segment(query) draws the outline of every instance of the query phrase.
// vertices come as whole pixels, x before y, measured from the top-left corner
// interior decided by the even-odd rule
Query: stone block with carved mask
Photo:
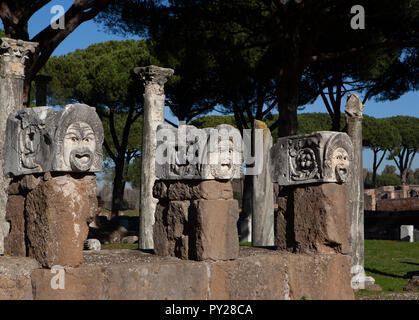
[[[353,149],[353,145],[350,138],[346,133],[326,131],[320,131],[311,134],[279,138],[271,150],[271,172],[272,180],[282,186],[321,183],[328,182],[343,183],[347,181],[352,173]]]

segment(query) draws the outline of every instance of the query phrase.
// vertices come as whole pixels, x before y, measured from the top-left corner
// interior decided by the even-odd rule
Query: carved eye
[[[85,137],[84,142],[88,142],[87,143],[91,140],[89,138],[86,138]]]
[[[78,139],[76,137],[72,137],[71,140],[73,142],[77,142]]]

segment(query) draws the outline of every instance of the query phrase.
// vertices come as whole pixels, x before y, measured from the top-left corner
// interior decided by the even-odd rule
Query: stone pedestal
[[[23,90],[25,62],[35,50],[38,44],[32,42],[28,42],[6,38],[0,39],[0,172],[3,172],[4,154],[3,147],[5,140],[6,126],[7,118],[9,114],[18,110],[23,109]],[[5,219],[7,199],[7,188],[9,183],[8,179],[3,178],[3,174],[0,178],[0,255],[4,254],[4,237],[9,233],[9,226]]]
[[[25,210],[27,225],[28,251],[29,257],[33,257],[44,267],[50,268],[55,265],[77,267],[83,260],[82,254],[84,243],[88,234],[88,225],[93,219],[97,212],[96,185],[94,174],[65,174],[52,177],[47,173],[43,179],[27,196]]]
[[[47,107],[28,108],[9,115],[7,122],[6,136],[8,142],[5,147],[4,175],[13,178],[8,188],[9,198],[7,206],[7,218],[11,226],[11,230],[6,239],[7,253],[14,256],[27,255],[34,258],[44,267],[50,268],[56,265],[67,266],[78,266],[82,261],[83,244],[88,234],[88,224],[92,221],[98,211],[96,192],[95,172],[101,171],[102,159],[103,126],[94,108],[84,105],[67,105],[63,110],[55,111]]]
[[[142,140],[141,177],[140,212],[139,241],[139,249],[153,249],[153,234],[154,214],[156,207],[156,201],[153,197],[152,190],[156,179],[155,172],[156,136],[156,130],[158,125],[164,123],[164,104],[165,98],[164,89],[164,85],[167,80],[174,72],[172,69],[168,69],[154,66],[135,68],[133,71],[139,75],[144,85],[144,106],[143,117]]]
[[[349,238],[350,234],[349,211],[349,204],[347,184],[327,183],[323,184],[306,186],[290,186],[281,188],[277,197],[278,209],[275,215],[275,244],[279,250],[285,250],[298,253],[334,253],[349,254],[350,250]]]
[[[228,260],[237,258],[239,250],[237,223],[239,213],[237,200],[234,200],[230,181],[218,181],[214,180],[200,181],[183,180],[181,181],[156,181],[154,188],[154,196],[159,199],[156,210],[154,229],[154,249],[157,254],[163,256],[175,256],[182,259],[200,260]]]

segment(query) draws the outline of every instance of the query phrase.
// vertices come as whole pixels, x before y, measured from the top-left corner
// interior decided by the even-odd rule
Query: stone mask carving
[[[55,118],[57,125],[54,137],[54,156],[52,164],[52,170],[57,171],[94,172],[101,171],[102,161],[102,145],[104,137],[103,128],[100,120],[94,108],[81,104],[75,104],[71,105],[67,105],[62,112],[56,114]]]
[[[207,180],[218,179],[222,180],[226,179],[239,178],[241,173],[241,162],[242,156],[241,151],[237,147],[237,139],[232,138],[236,133],[241,138],[239,131],[233,127],[228,125],[221,125],[214,128],[198,129],[193,126],[181,126],[177,129],[167,125],[159,125],[157,129],[156,172],[157,179],[173,180],[196,179]]]
[[[322,131],[307,135],[286,137],[278,139],[277,143],[271,148],[271,174],[274,182],[278,182],[281,185],[290,185],[307,184],[325,182],[333,182],[342,183],[347,181],[351,174],[351,168],[353,156],[353,146],[348,134],[337,132]]]
[[[4,149],[5,157],[4,173],[9,176],[17,176],[25,174],[39,173],[51,171],[80,172],[94,172],[101,171],[102,161],[103,128],[101,122],[94,109],[86,105],[68,105],[62,110],[56,111],[48,107],[38,107],[25,109],[10,115],[7,121],[6,136],[7,142]]]
[[[93,163],[96,145],[95,138],[95,134],[90,125],[84,122],[77,122],[70,125],[67,130],[64,138],[63,147],[63,157],[65,166],[70,167],[74,171],[88,171]]]
[[[335,135],[330,138],[325,147],[325,161],[324,172],[325,176],[332,180],[335,180],[340,183],[346,182],[349,178],[351,174],[351,165],[353,158],[353,146],[351,141],[348,136],[339,135]]]

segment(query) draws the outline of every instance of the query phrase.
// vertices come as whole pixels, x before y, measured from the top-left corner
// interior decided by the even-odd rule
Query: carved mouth
[[[347,178],[348,178],[349,172],[348,168],[347,168],[343,166],[336,166],[336,177],[338,181],[342,182],[346,182]]]
[[[70,155],[70,162],[72,170],[77,171],[88,171],[90,168],[93,162],[93,154],[89,151],[91,150],[73,150]]]

